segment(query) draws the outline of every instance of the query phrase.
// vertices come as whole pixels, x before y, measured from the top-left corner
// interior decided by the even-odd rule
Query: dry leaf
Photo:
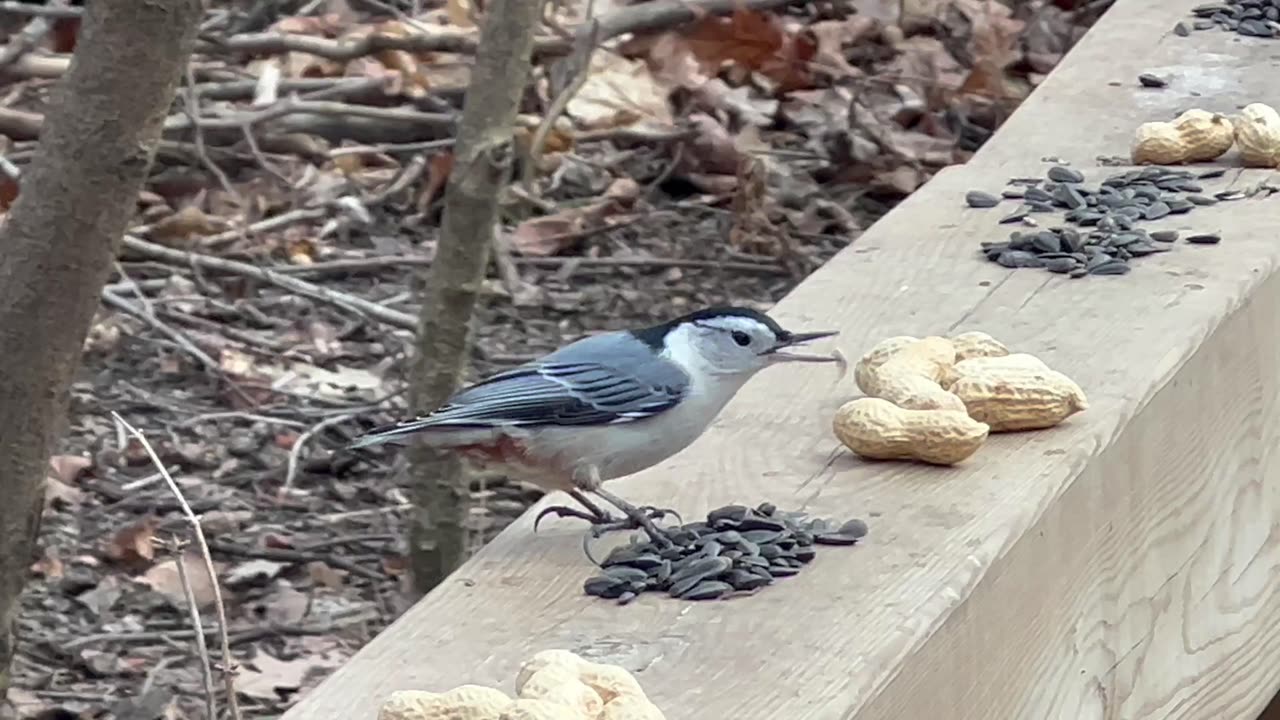
[[[219,365],[224,372],[246,386],[255,385],[277,391],[285,391],[294,394],[346,401],[357,399],[370,401],[387,394],[383,377],[371,371],[335,364],[332,371],[303,362],[284,359],[274,362],[231,348],[222,348],[219,353]]]
[[[49,48],[53,53],[70,54],[75,50],[82,19],[77,18],[59,18],[54,21],[51,30]]]
[[[781,258],[787,246],[785,235],[770,219],[767,210],[769,204],[766,182],[766,166],[760,159],[744,155],[738,174],[738,186],[732,200],[732,223],[729,235],[729,246],[741,253]]]
[[[253,516],[253,512],[248,510],[212,510],[199,516],[201,526],[205,534],[211,536],[225,534],[237,531],[243,527]]]
[[[324,652],[310,653],[292,660],[281,660],[265,653],[260,653],[251,660],[243,663],[235,677],[235,685],[238,692],[252,698],[277,702],[287,698],[305,687],[309,676],[313,674],[322,675],[341,665],[345,658],[335,650]]]
[[[43,552],[41,558],[30,567],[32,572],[43,577],[47,580],[57,580],[62,578],[65,573],[65,567],[55,547],[46,547]]]
[[[334,568],[322,561],[307,562],[306,569],[311,580],[314,584],[334,589],[338,589],[344,586],[344,579],[348,573]]]
[[[123,588],[120,576],[116,575],[107,575],[92,589],[74,596],[74,600],[87,608],[96,616],[101,616],[111,610],[123,594]]]
[[[392,577],[405,576],[409,568],[409,561],[407,556],[396,554],[382,556],[382,566],[385,573]]]
[[[134,579],[166,597],[175,608],[185,609],[188,602],[177,564],[178,560],[168,559],[155,565],[142,575]],[[185,552],[179,558],[183,565],[192,594],[199,608],[204,609],[212,606],[216,599],[214,581],[209,575],[203,558],[193,549]]]
[[[234,566],[225,576],[225,584],[229,587],[237,587],[247,585],[262,585],[278,576],[288,564],[262,559],[252,559]]]
[[[475,24],[472,19],[471,14],[474,10],[474,6],[470,0],[447,0],[445,8],[448,19],[454,25],[465,28],[474,28]]]
[[[44,507],[46,511],[56,508],[68,508],[73,510],[77,509],[82,505],[84,498],[84,492],[74,486],[68,485],[51,476],[46,476],[45,482]]]
[[[69,485],[75,483],[82,473],[92,467],[93,463],[91,458],[75,455],[55,455],[50,460],[53,476],[61,482]]]
[[[447,150],[431,156],[428,162],[427,177],[422,193],[417,202],[417,207],[424,212],[444,189],[454,166],[454,155],[451,151]]]
[[[681,33],[709,75],[725,64],[733,64],[747,70],[759,72],[774,82],[779,93],[812,86],[812,73],[807,65],[817,52],[817,40],[804,28],[790,33],[776,14],[738,8],[730,17],[706,16]]]
[[[310,609],[310,601],[307,595],[286,584],[281,583],[275,590],[262,599],[260,613],[263,618],[269,622],[281,625],[295,625],[305,619]]]
[[[668,127],[674,122],[667,101],[667,91],[658,83],[644,60],[630,60],[615,53],[597,52],[592,57],[589,73],[585,82],[568,104],[566,110],[585,129],[601,129],[645,124]]]
[[[549,256],[570,248],[579,240],[582,232],[605,221],[610,217],[629,208],[639,196],[640,188],[634,181],[624,178],[613,183],[606,193],[606,199],[588,205],[567,209],[551,215],[526,220],[520,223],[510,236],[511,245],[514,250],[525,256]]]
[[[230,224],[221,218],[207,214],[195,205],[189,205],[151,226],[149,237],[154,242],[174,247],[189,247],[193,236],[203,236],[213,234],[226,229]]]
[[[155,516],[147,516],[117,531],[106,544],[104,554],[113,561],[129,564],[150,563],[155,558],[155,547],[153,542],[156,530],[161,522]]]
[[[11,206],[18,196],[20,189],[19,181],[14,180],[6,175],[0,175],[0,211],[6,210]]]

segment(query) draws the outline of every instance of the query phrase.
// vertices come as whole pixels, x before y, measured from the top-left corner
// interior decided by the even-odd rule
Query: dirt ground
[[[112,419],[113,411],[144,434],[201,521],[213,551],[236,670],[235,685],[244,718],[277,716],[405,610],[407,489],[388,451],[358,457],[335,451],[369,426],[390,421],[405,409],[404,382],[414,339],[410,324],[377,318],[348,302],[355,297],[411,320],[437,234],[448,150],[386,147],[379,152],[335,154],[333,150],[380,141],[297,124],[286,134],[261,133],[262,147],[212,136],[203,152],[186,136],[162,146],[134,231],[105,295],[71,396],[70,426],[51,465],[45,515],[22,609],[12,702],[28,718],[205,718],[206,686],[183,585],[186,576],[208,629],[209,655],[219,661],[214,591],[176,498],[143,446]],[[537,172],[533,199],[507,198],[503,237],[475,326],[474,377],[520,363],[589,333],[653,323],[713,303],[767,308],[943,165],[964,161],[1078,38],[1105,3],[960,1],[919,3],[923,13],[908,19],[896,2],[852,2],[854,12],[830,14],[802,3],[788,15],[765,15],[775,57],[796,53],[807,26],[817,40],[807,62],[826,69],[799,79],[767,64],[722,72],[714,93],[656,70],[675,132],[621,125],[586,133]],[[521,514],[541,493],[497,476],[474,485],[470,526],[477,548]],[[283,78],[334,83],[394,70],[409,78],[462,60],[443,53],[417,54],[414,73],[384,59],[380,70],[323,67],[306,52],[281,54]],[[394,22],[354,2],[345,14],[280,15],[260,30],[329,38]],[[215,100],[240,78],[261,73],[265,54],[216,58],[199,54],[210,118],[243,111],[243,100]],[[456,103],[458,93],[400,90],[373,103],[423,109]],[[38,113],[51,81],[33,76],[9,95],[6,105]],[[688,39],[692,30],[675,28],[631,41],[630,54],[654,64],[656,39]],[[13,131],[0,151],[18,165],[30,160],[33,140]],[[37,55],[54,58],[68,50],[59,25]],[[309,283],[303,291],[251,272],[260,267]],[[700,49],[739,44],[700,26]],[[536,117],[549,101],[536,91],[527,111]],[[255,4],[224,3],[234,19]],[[741,53],[725,52],[729,65],[749,63]],[[752,84],[750,71],[774,82]]]

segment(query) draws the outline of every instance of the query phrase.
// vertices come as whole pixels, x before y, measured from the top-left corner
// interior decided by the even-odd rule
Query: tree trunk
[[[156,147],[160,130],[193,43],[195,27],[203,11],[200,0],[90,0],[68,73],[56,91],[43,126],[39,151],[21,180],[20,195],[0,227],[0,491],[0,637],[0,699],[7,690],[14,647],[13,629],[39,523],[49,452],[64,429],[67,395],[102,289]]]
[[[530,71],[534,33],[539,25],[542,3],[534,0],[497,0],[488,4],[481,39],[458,130],[453,167],[447,186],[441,233],[427,283],[418,333],[417,355],[412,374],[411,403],[419,413],[436,409],[460,385],[468,366],[471,320],[487,265],[498,211],[498,198],[510,176],[515,153],[512,128]],[[468,484],[456,457],[414,443],[409,452],[415,509],[411,530],[411,569],[416,593],[424,594],[442,580],[465,559],[465,518],[469,499]]]

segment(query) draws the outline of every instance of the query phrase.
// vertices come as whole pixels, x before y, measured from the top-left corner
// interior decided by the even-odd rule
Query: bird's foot
[[[608,512],[593,506],[588,511],[561,505],[545,507],[535,518],[533,526],[535,533],[542,519],[549,515],[564,518],[574,518],[586,521],[592,525],[591,536],[597,538],[606,533],[621,530],[643,529],[639,521],[631,517],[618,518]],[[673,509],[648,506],[641,506],[634,509],[650,522],[660,521],[669,516],[674,516],[678,522],[683,522],[681,516]]]
[[[625,519],[609,522],[594,523],[591,533],[592,537],[598,538],[604,533],[620,530],[643,530],[653,543],[661,548],[667,548],[674,545],[670,538],[666,529],[658,527],[654,521],[663,519],[670,514],[682,523],[682,519],[676,511],[668,508],[658,508],[651,506],[635,506],[619,497],[601,489],[596,489],[596,493],[623,512]]]
[[[617,518],[603,511],[599,515],[595,513],[565,506],[550,506],[543,509],[536,517],[533,524],[534,533],[537,532],[539,524],[544,517],[551,515],[562,518],[568,517],[584,520],[595,526],[619,522]]]

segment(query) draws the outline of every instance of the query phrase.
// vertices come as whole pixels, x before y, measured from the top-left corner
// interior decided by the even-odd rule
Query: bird
[[[838,334],[834,331],[790,332],[765,313],[741,306],[719,306],[700,309],[648,327],[599,333],[582,338],[541,357],[461,388],[434,411],[368,430],[348,446],[352,450],[386,444],[401,445],[417,439],[430,446],[447,449],[550,491],[563,491],[584,508],[553,505],[539,513],[533,528],[549,514],[589,521],[595,537],[612,530],[640,529],[662,547],[670,544],[655,522],[674,510],[632,504],[603,487],[605,482],[637,473],[682,451],[701,435],[745,383],[766,367],[793,362],[832,362],[837,357],[793,352],[796,347]],[[620,520],[587,496],[590,492],[624,513]]]

